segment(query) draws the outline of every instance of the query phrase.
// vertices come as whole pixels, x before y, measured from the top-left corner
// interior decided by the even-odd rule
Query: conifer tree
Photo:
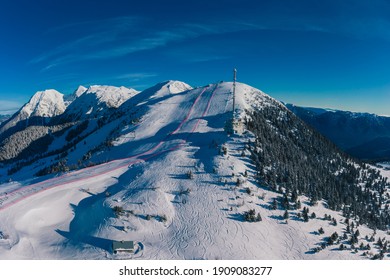
[[[308,222],[309,221],[309,217],[307,212],[305,210],[304,212],[303,210],[302,215],[304,222]]]

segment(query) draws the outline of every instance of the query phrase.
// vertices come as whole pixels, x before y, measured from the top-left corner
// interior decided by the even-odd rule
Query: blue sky
[[[390,2],[383,0],[360,1],[313,0],[225,1],[199,0],[195,2],[171,0],[159,1],[144,0],[140,1],[99,1],[14,0],[0,2],[0,113],[12,112],[25,103],[38,90],[54,88],[65,94],[73,92],[80,84],[87,86],[93,84],[123,85],[141,90],[167,79],[181,80],[196,87],[222,80],[231,80],[233,67],[238,68],[238,80],[258,88],[280,100],[306,106],[325,107],[390,115]]]

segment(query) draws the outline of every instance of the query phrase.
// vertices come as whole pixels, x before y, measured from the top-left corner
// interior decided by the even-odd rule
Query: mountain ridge
[[[0,166],[0,175],[7,181],[0,185],[0,231],[6,232],[9,238],[0,242],[0,258],[38,257],[30,248],[39,248],[40,258],[114,259],[124,257],[113,254],[109,245],[111,240],[133,239],[137,247],[133,258],[148,259],[352,259],[387,258],[387,250],[368,240],[372,236],[386,238],[389,215],[387,198],[389,185],[385,178],[386,172],[355,161],[295,116],[280,102],[253,87],[240,83],[236,83],[236,112],[232,112],[232,82],[227,82],[208,85],[173,93],[165,81],[133,96],[101,118],[81,119],[72,126],[47,134],[53,137],[45,156],[33,159],[10,176],[6,174],[12,165]],[[354,249],[361,243],[362,247],[357,254]],[[233,133],[230,128],[234,114]],[[361,235],[356,236],[357,225]]]
[[[4,132],[13,127],[18,125],[18,123],[25,121],[27,122],[26,126],[28,126],[28,120],[32,118],[42,118],[42,120],[56,116],[62,114],[65,110],[65,105],[63,95],[57,91],[52,89],[48,90],[40,91],[36,92],[26,104],[22,106],[19,110],[6,121],[0,125],[0,134],[4,133]]]
[[[390,142],[380,141],[382,139],[390,137],[390,118],[369,113],[359,113],[337,110],[329,110],[325,109],[301,107],[290,104],[285,104],[291,111],[311,126],[335,143],[343,150],[355,157],[364,160],[370,160],[374,161],[383,160],[388,160],[390,156],[389,152],[390,148]],[[375,143],[382,143],[383,151],[379,152]],[[359,151],[364,148],[364,152]]]

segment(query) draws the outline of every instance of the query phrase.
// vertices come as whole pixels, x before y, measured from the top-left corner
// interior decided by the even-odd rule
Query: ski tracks
[[[104,175],[111,172],[139,162],[148,160],[165,152],[177,149],[184,145],[185,141],[172,147],[158,151],[169,139],[173,135],[177,134],[181,130],[185,123],[189,122],[191,115],[195,113],[195,108],[201,99],[202,95],[209,89],[206,86],[200,93],[194,101],[187,115],[186,116],[174,131],[168,134],[166,138],[148,150],[140,154],[127,158],[112,161],[95,167],[91,167],[69,173],[27,186],[21,188],[0,196],[0,211],[12,206],[29,197],[38,193],[54,188]],[[205,109],[199,111],[203,112],[201,116],[193,117],[198,119],[195,125],[189,133],[193,133],[197,128],[200,122],[200,118],[205,116],[210,106],[211,100],[213,98],[216,87],[211,92],[210,96]],[[104,172],[92,172],[94,171],[102,169],[103,166]],[[142,159],[141,156],[149,156],[146,158]],[[65,180],[70,177],[70,180]],[[79,174],[82,176],[75,176]]]

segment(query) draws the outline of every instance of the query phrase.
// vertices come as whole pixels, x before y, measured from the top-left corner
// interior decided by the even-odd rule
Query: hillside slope
[[[300,118],[336,144],[342,149],[354,157],[365,160],[382,161],[390,159],[390,118],[366,113],[355,113],[346,111],[299,107],[291,104],[285,104],[289,109]]]
[[[9,129],[16,126],[22,122],[23,122],[22,126],[28,126],[28,121],[41,124],[45,123],[47,119],[61,114],[65,111],[65,106],[62,94],[55,90],[46,90],[44,91],[40,91],[34,94],[34,96],[17,112],[10,118],[5,122],[1,124],[0,129],[0,134],[4,133]]]
[[[67,108],[62,117],[64,119],[71,121],[77,121],[81,119],[90,119],[104,116],[111,109],[116,109],[131,97],[138,93],[138,91],[124,87],[102,86],[98,85],[94,85],[83,91],[82,87],[78,89],[75,93],[76,98],[74,100]]]
[[[291,182],[291,176],[282,177],[283,173],[293,171],[280,169],[284,162],[288,168],[306,157],[308,163],[317,161],[318,165],[334,158],[334,171],[354,178],[366,178],[343,168],[355,163],[297,119],[279,102],[258,90],[244,84],[237,84],[236,135],[228,134],[232,115],[232,83],[221,83],[193,89],[180,87],[185,91],[157,94],[163,85],[135,95],[118,108],[118,117],[104,124],[69,151],[61,167],[68,167],[86,154],[85,162],[92,165],[71,172],[57,173],[38,178],[33,176],[39,168],[47,168],[51,161],[43,159],[19,172],[32,175],[28,180],[17,172],[14,177],[25,179],[0,184],[0,259],[119,259],[123,258],[144,259],[339,259],[388,258],[385,231],[368,229],[352,216],[347,221],[340,209],[331,210],[322,193],[313,202],[312,192],[298,188],[302,181]],[[373,188],[370,192],[380,198],[384,215],[386,202],[381,199],[387,194],[388,184],[376,171],[366,166],[356,166],[356,170],[370,177],[377,188],[384,187],[381,193]],[[133,240],[136,245],[134,254],[113,254],[111,247],[112,240]],[[289,159],[288,147],[297,147],[307,152],[300,157],[294,155]],[[287,153],[278,153],[279,143],[284,143]],[[312,181],[303,186],[313,190],[318,182]],[[323,177],[330,179],[337,175],[323,171]],[[369,187],[369,182],[362,182],[354,188]],[[308,174],[318,167],[306,164]],[[95,146],[105,139],[109,140],[109,145]],[[317,154],[315,148],[326,149]],[[376,243],[380,236],[382,245]]]

